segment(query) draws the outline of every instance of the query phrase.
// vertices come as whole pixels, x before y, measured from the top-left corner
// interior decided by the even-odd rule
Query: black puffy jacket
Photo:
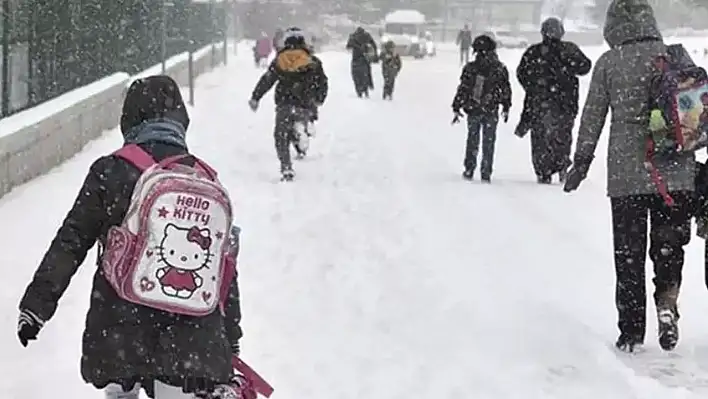
[[[225,317],[218,311],[201,318],[175,315],[121,300],[97,267],[94,275],[90,301],[82,342],[81,372],[85,381],[101,389],[110,383],[120,383],[128,388],[140,381],[151,396],[151,380],[159,379],[171,385],[183,386],[185,379],[202,379],[215,383],[228,381],[231,373],[232,346],[237,344],[242,334],[239,324],[241,316],[237,281],[233,280]],[[56,311],[59,301],[77,270],[84,262],[89,250],[98,242],[101,248],[105,245],[107,231],[112,226],[121,224],[129,206],[133,190],[141,173],[139,169],[113,154],[98,159],[92,164],[75,200],[39,266],[20,303],[20,308],[31,310],[46,321],[50,320]],[[134,84],[130,89],[125,101],[121,123],[124,132],[144,120],[171,115],[186,128],[189,120],[176,84],[169,77],[146,78]],[[183,146],[154,141],[139,145],[157,161],[173,155],[188,154],[187,149]],[[186,157],[183,163],[194,164],[194,157]],[[172,87],[164,91],[165,84]]]
[[[464,110],[467,114],[474,115],[490,114],[497,115],[500,105],[503,111],[508,112],[511,107],[511,89],[508,71],[505,65],[499,60],[494,52],[485,52],[477,55],[475,60],[465,65],[461,74],[459,84],[452,105],[453,111]],[[475,93],[475,88],[478,83],[481,89],[479,93]]]
[[[306,109],[312,109],[317,105],[323,104],[328,94],[328,78],[324,71],[321,61],[306,48],[285,48],[278,53],[266,72],[262,75],[253,91],[251,98],[258,101],[277,83],[274,96],[276,105],[280,106],[288,105]]]
[[[517,78],[526,92],[525,108],[535,106],[543,102],[549,103],[569,114],[576,115],[578,111],[579,95],[579,83],[578,76],[588,75],[592,66],[591,60],[582,52],[578,46],[571,42],[545,38],[543,42],[530,46],[523,55],[517,70]]]

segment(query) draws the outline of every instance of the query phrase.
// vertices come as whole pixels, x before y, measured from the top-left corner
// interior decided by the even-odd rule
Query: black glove
[[[567,175],[563,190],[566,192],[570,192],[575,191],[586,177],[593,158],[591,157],[587,159],[576,159],[569,171]]]
[[[19,316],[17,333],[21,344],[26,348],[30,340],[36,340],[38,335],[44,324],[43,320],[33,312],[27,309],[22,309]]]
[[[507,123],[509,118],[509,109],[505,109],[502,112],[503,123]]]
[[[237,342],[231,345],[231,350],[233,355],[237,357],[241,356],[240,355],[240,343],[238,340]]]
[[[459,110],[455,110],[453,111],[454,115],[453,119],[451,123],[453,125],[459,123],[461,118],[465,117],[464,116]]]

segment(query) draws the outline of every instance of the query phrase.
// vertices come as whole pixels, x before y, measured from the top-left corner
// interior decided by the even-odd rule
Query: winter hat
[[[558,18],[552,17],[545,20],[542,24],[541,29],[541,33],[544,38],[559,40],[564,36],[565,32],[563,24]]]
[[[496,50],[496,44],[495,40],[488,35],[478,35],[473,41],[472,46],[474,53],[479,53],[492,52]]]
[[[306,48],[305,34],[297,27],[292,27],[287,29],[284,33],[283,37],[284,41],[284,46],[287,48]]]
[[[159,119],[169,119],[183,126],[186,131],[190,121],[188,114],[177,83],[171,77],[164,75],[155,75],[135,80],[128,89],[123,105],[120,121],[121,132],[125,135],[133,128],[148,120]]]
[[[644,40],[648,39],[661,40],[662,38],[652,7],[647,0],[614,0],[608,7],[603,31],[603,35],[608,44],[613,47],[634,40]]]

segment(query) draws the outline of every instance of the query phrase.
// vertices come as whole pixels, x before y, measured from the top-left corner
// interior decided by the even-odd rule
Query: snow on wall
[[[0,196],[5,194],[15,187],[47,172],[79,152],[85,145],[118,125],[124,96],[128,85],[138,78],[161,73],[161,65],[156,65],[132,77],[125,73],[117,73],[88,85],[71,91],[44,103],[0,120]],[[223,44],[218,44],[212,60],[212,46],[206,46],[193,54],[193,72],[195,77],[210,71],[215,66],[223,62]],[[170,58],[166,63],[166,74],[171,76],[182,86],[187,86],[189,82],[188,53],[183,53]]]
[[[0,137],[3,137],[41,122],[49,115],[54,115],[93,97],[114,87],[126,81],[130,76],[125,73],[117,73],[115,74],[90,84],[70,91],[62,95],[38,105],[19,113],[0,119]]]

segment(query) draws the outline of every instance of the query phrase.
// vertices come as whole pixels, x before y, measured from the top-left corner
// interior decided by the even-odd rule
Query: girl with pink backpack
[[[114,153],[97,159],[91,167],[73,205],[39,266],[20,303],[18,337],[23,346],[36,339],[42,327],[54,315],[61,297],[79,266],[83,264],[89,250],[98,242],[99,251],[82,345],[81,372],[84,381],[104,391],[107,399],[137,399],[141,388],[149,397],[159,399],[214,398],[255,398],[258,390],[267,397],[273,390],[238,358],[242,333],[236,265],[239,248],[238,229],[234,226],[230,198],[214,170],[187,150],[186,137],[189,118],[176,81],[167,76],[152,76],[134,81],[126,93],[120,123],[125,145]]]

